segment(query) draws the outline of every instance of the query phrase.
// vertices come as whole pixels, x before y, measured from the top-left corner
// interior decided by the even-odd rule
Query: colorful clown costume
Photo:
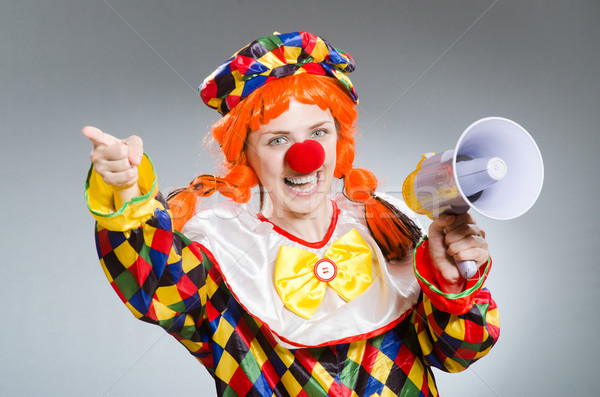
[[[208,370],[214,379],[219,396],[437,396],[432,366],[451,373],[463,370],[490,350],[499,335],[498,311],[489,291],[481,286],[490,268],[489,262],[479,280],[469,281],[466,293],[450,299],[438,290],[431,270],[425,241],[415,251],[416,279],[411,256],[401,261],[386,262],[361,218],[360,204],[351,203],[342,196],[333,196],[334,217],[326,237],[319,243],[307,243],[278,228],[246,206],[229,202],[199,213],[187,223],[182,233],[173,230],[171,213],[158,191],[150,162],[146,156],[139,168],[142,194],[116,211],[112,208],[112,189],[91,169],[86,184],[87,204],[97,221],[96,243],[103,270],[122,301],[137,318],[160,326],[182,343]],[[288,274],[276,275],[278,266],[288,263],[286,248],[306,259],[311,267],[324,258],[337,265],[337,276],[348,280],[349,286],[337,286],[322,276],[316,281],[298,265],[299,275],[305,277],[294,287]],[[360,260],[353,265],[351,257],[340,259],[341,246],[362,247]],[[316,304],[293,297],[312,295],[320,290]],[[361,282],[354,282],[350,274],[354,268],[365,274]],[[407,210],[401,202],[392,202],[402,211]],[[311,285],[308,293],[301,288]]]

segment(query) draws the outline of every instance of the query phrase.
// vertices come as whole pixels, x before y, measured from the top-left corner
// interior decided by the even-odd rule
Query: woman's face
[[[291,215],[304,217],[321,209],[327,204],[327,197],[332,183],[336,160],[337,131],[334,119],[329,109],[324,111],[316,105],[307,105],[292,99],[288,110],[249,134],[247,142],[247,156],[249,165],[254,169],[273,206],[271,217],[284,217]],[[314,172],[302,174],[292,170],[285,159],[286,152],[295,142],[302,142],[307,139],[311,139],[321,143],[325,152],[324,164]]]

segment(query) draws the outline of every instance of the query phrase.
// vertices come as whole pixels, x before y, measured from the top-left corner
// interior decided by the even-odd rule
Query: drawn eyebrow
[[[262,133],[262,136],[271,135],[289,135],[290,133],[289,131],[283,130],[275,130],[273,131],[266,131]]]
[[[332,124],[332,122],[328,120],[324,120],[324,121],[319,122],[315,124],[308,128],[310,129],[314,129],[324,125],[325,124]]]

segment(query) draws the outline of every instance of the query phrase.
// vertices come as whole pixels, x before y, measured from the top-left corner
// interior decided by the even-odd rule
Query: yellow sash
[[[347,301],[354,299],[368,288],[372,281],[372,253],[369,247],[356,230],[353,229],[331,245],[327,250],[322,260],[314,253],[298,248],[282,246],[278,255],[275,272],[275,287],[286,307],[296,314],[306,319],[311,319],[323,299],[327,284]],[[333,278],[332,270],[337,272]]]

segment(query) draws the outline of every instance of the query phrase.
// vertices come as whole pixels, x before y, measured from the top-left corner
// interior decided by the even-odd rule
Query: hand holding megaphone
[[[466,285],[464,276],[457,265],[462,260],[472,260],[476,269],[487,261],[489,257],[488,244],[485,238],[485,233],[468,212],[460,215],[454,215],[441,214],[438,218],[434,218],[428,229],[428,251],[437,284],[441,291],[448,293],[460,293],[464,291]]]
[[[403,187],[403,196],[408,206],[414,211],[434,219],[443,214],[457,215],[466,213],[470,208],[491,219],[506,220],[515,218],[527,212],[538,198],[543,182],[543,164],[540,152],[534,140],[523,127],[510,120],[497,117],[490,117],[476,121],[463,132],[455,148],[438,154],[431,153],[424,156],[413,173],[406,178]],[[461,274],[466,280],[473,277],[478,270],[474,261],[464,261],[456,263]]]

